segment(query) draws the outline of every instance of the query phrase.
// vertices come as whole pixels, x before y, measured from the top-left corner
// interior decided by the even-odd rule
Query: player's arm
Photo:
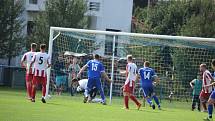
[[[208,88],[212,86],[215,86],[215,82],[212,82],[211,84],[203,86],[206,88]]]
[[[193,90],[194,86],[195,79],[191,81],[190,84],[191,87]]]
[[[81,74],[82,72],[83,74],[84,70],[86,70],[88,66],[88,64],[87,64],[82,67],[77,75],[77,78],[80,78]]]
[[[104,79],[107,80],[110,84],[112,81],[107,75],[104,71],[100,74],[102,74],[102,77],[106,78]]]
[[[30,68],[32,68],[33,64],[34,64],[36,59],[36,55],[34,55],[32,59],[30,64]]]
[[[24,63],[26,60],[26,55],[24,54],[21,60],[21,66],[24,68],[26,68],[26,65]]]
[[[49,56],[47,60],[47,66],[48,64],[47,68],[50,68],[51,66],[51,60]]]
[[[155,81],[153,81],[155,85],[159,84],[160,80],[157,75],[155,75],[153,76],[154,80]]]
[[[120,74],[127,75],[128,71],[129,73],[128,66],[127,64],[126,66],[126,70],[120,70]]]

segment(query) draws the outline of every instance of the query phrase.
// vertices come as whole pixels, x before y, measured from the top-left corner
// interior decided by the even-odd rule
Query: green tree
[[[23,46],[24,38],[22,31],[24,26],[23,23],[23,19],[22,21],[21,16],[23,12],[23,1],[20,1],[14,2],[14,0],[1,0],[0,3],[0,44],[1,51],[0,49],[0,58],[7,58],[9,59],[8,64],[9,66],[11,62],[11,58],[19,53]]]
[[[192,7],[195,11],[191,17],[187,20],[186,24],[183,25],[180,31],[180,35],[188,36],[192,36],[207,37],[214,38],[215,36],[215,6],[215,2],[212,0],[208,0],[202,1],[196,0],[194,4],[191,5],[191,9]],[[195,8],[194,6],[195,4]]]
[[[47,0],[45,8],[45,11],[41,12],[37,17],[35,22],[35,26],[33,30],[33,32],[28,38],[28,45],[32,42],[40,43],[44,43],[48,44],[49,38],[49,32],[50,26],[64,27],[73,28],[87,28],[88,26],[88,17],[85,16],[86,10],[87,10],[85,0]]]

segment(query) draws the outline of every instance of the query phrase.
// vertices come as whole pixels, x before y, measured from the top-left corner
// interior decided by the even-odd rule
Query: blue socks
[[[212,118],[213,109],[213,105],[211,104],[209,104],[208,107],[208,112],[209,118]]]
[[[160,107],[159,98],[158,100],[157,96],[153,95],[155,96],[152,96],[152,97],[157,105],[159,106],[157,107]]]
[[[152,103],[152,100],[149,98],[146,99],[147,101],[150,105],[151,107]]]

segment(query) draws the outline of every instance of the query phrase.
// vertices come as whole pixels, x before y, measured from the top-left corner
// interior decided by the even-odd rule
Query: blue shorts
[[[215,90],[213,91],[212,92],[210,96],[211,99],[215,100]]]
[[[146,99],[146,97],[151,97],[152,96],[154,92],[154,88],[152,87],[142,87],[143,91],[143,95]]]
[[[66,85],[67,81],[67,76],[56,76],[56,86],[65,85]]]
[[[96,88],[98,90],[102,89],[101,81],[100,78],[90,78],[88,79],[87,90],[90,91],[94,88]]]

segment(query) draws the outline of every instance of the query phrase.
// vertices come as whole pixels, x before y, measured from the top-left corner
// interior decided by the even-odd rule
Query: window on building
[[[32,4],[37,4],[38,2],[38,0],[29,0],[29,3]]]
[[[94,11],[99,11],[100,7],[100,3],[98,2],[89,2],[89,10]]]
[[[32,34],[34,25],[34,22],[32,21],[28,21],[27,24],[27,35],[28,35]]]
[[[105,55],[112,55],[113,45],[113,36],[111,35],[106,35],[105,46]],[[117,52],[118,40],[118,36],[116,36],[115,39],[115,56],[117,56]],[[120,30],[110,29],[106,29],[106,31],[119,32],[120,32]]]

